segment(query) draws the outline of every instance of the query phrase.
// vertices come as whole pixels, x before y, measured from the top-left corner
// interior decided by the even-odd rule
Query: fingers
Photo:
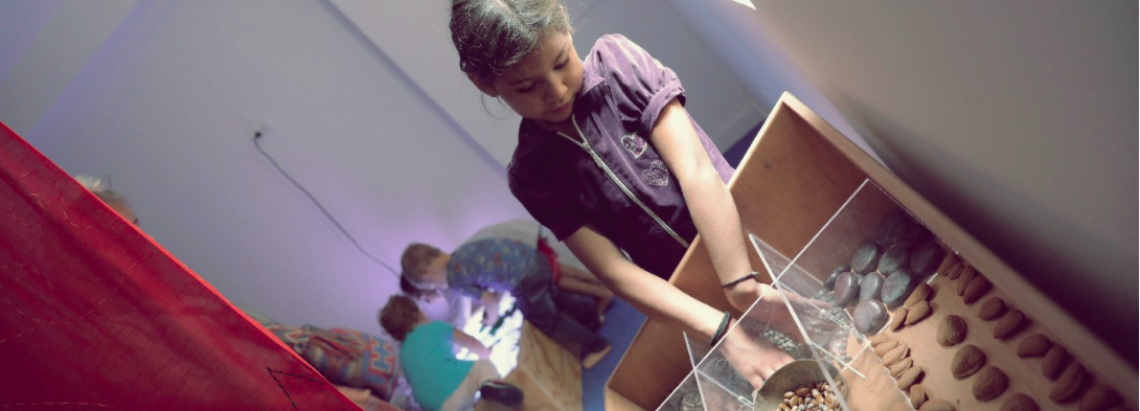
[[[766,374],[762,373],[752,373],[747,377],[748,381],[753,388],[757,389],[761,387],[766,379],[771,375],[771,371]]]
[[[765,367],[761,369],[760,375],[764,381],[771,377],[772,374],[775,373],[776,369],[771,367]]]

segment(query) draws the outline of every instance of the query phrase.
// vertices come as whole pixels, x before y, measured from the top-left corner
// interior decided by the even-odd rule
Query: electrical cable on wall
[[[386,263],[365,250],[351,234],[333,217],[313,195],[283,169],[274,158],[265,151],[260,145],[259,142],[263,132],[259,131],[255,133],[253,141],[258,151],[270,161],[275,168],[312,201],[324,215],[328,219],[332,222],[339,231],[344,234],[356,248],[364,255],[371,260],[381,265],[397,278],[401,277],[399,273]]]

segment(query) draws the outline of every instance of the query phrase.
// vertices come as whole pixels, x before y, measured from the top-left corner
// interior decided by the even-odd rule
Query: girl
[[[594,273],[616,293],[653,319],[674,325],[694,335],[716,342],[726,330],[730,316],[688,295],[666,282],[697,233],[701,233],[729,301],[743,312],[759,297],[761,310],[784,310],[780,297],[769,286],[756,282],[747,256],[739,215],[725,183],[733,172],[716,147],[683,108],[685,93],[676,75],[635,44],[620,35],[607,35],[598,40],[582,61],[571,41],[571,27],[565,9],[555,0],[453,0],[449,29],[460,59],[460,68],[475,86],[485,94],[502,100],[523,118],[508,175],[511,190],[533,217],[553,232]],[[722,350],[741,374],[757,387],[775,370],[792,359],[781,350],[740,337],[726,339]]]

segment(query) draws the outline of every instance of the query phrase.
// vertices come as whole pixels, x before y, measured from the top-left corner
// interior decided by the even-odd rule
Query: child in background
[[[445,411],[472,410],[476,402],[476,392],[480,393],[483,399],[496,401],[512,407],[518,406],[522,402],[523,394],[518,388],[498,381],[501,377],[493,364],[485,358],[490,355],[490,350],[473,337],[455,329],[445,322],[429,320],[410,297],[400,295],[392,296],[380,312],[379,320],[382,327],[397,340],[401,341],[400,360],[406,377],[412,388],[413,396],[421,407],[429,411]],[[467,349],[482,357],[475,362],[456,359],[453,345]]]
[[[596,310],[603,315],[612,302],[614,295],[597,277],[581,267],[581,263],[563,243],[551,240],[548,230],[532,219],[516,219],[501,222],[481,228],[466,241],[468,242],[488,238],[506,238],[520,241],[535,247],[550,248],[543,253],[553,259],[553,281],[560,290],[594,298]]]
[[[759,313],[789,316],[778,293],[758,281],[748,259],[741,222],[733,199],[725,184],[733,172],[711,140],[686,112],[684,90],[676,74],[623,35],[607,35],[597,40],[583,62],[572,43],[572,28],[564,7],[555,0],[453,0],[449,26],[462,71],[480,91],[505,103],[523,118],[518,135],[518,144],[507,172],[511,191],[537,221],[549,228],[611,290],[655,320],[665,322],[717,344],[732,317],[679,290],[667,281],[699,232],[729,302],[743,312],[758,300]],[[773,344],[755,342],[733,332],[721,349],[741,374],[756,386],[792,358]],[[793,326],[785,332],[798,335]]]
[[[524,318],[552,339],[580,344],[583,366],[588,369],[592,367],[612,350],[612,346],[595,331],[601,324],[600,316],[591,305],[559,291],[552,283],[552,265],[557,263],[537,248],[516,240],[501,238],[486,238],[465,243],[449,255],[432,246],[414,243],[408,246],[401,259],[403,275],[420,290],[449,290],[460,293],[480,302],[485,309],[485,325],[498,321],[500,299],[506,292],[513,295]],[[569,316],[560,315],[560,311],[566,312]]]

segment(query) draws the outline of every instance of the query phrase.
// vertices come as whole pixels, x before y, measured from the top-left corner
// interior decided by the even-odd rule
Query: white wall
[[[1027,2],[756,2],[757,12],[727,1],[673,0],[759,97],[771,105],[782,90],[790,90],[846,134],[860,134],[896,173],[1068,311],[1116,347],[1121,354],[1136,363],[1138,243],[1136,214],[1138,162],[1137,113],[1136,2],[1073,2],[1058,0]]]
[[[763,106],[747,92],[734,74],[689,26],[684,16],[668,3],[655,0],[577,0],[565,2],[575,30],[574,44],[582,58],[602,34],[623,33],[678,73],[688,93],[687,109],[722,150],[726,150],[766,117],[768,106]],[[488,97],[486,105],[493,116],[480,103],[479,93],[458,69],[458,57],[451,43],[447,27],[449,12],[447,1],[410,1],[397,4],[367,0],[329,0],[371,40],[395,61],[409,77],[482,147],[503,165],[507,164],[517,142],[518,116]]]
[[[396,266],[403,247],[411,240],[429,241],[449,249],[484,225],[527,215],[507,191],[503,167],[484,152],[442,112],[379,50],[352,28],[328,3],[301,0],[232,2],[219,0],[176,2],[141,0],[115,18],[83,25],[61,24],[89,6],[78,0],[27,11],[47,16],[25,52],[11,52],[2,44],[0,56],[20,55],[0,89],[0,118],[70,173],[111,174],[115,188],[127,194],[146,232],[233,301],[291,324],[345,325],[371,331],[379,329],[374,316],[389,294],[398,290],[396,279],[358,253],[327,220],[254,149],[251,136],[267,117],[274,125],[262,144],[337,217],[374,254]],[[73,75],[60,74],[50,64],[67,61]],[[95,46],[46,39],[91,38]],[[37,109],[13,110],[27,101],[49,103]]]

